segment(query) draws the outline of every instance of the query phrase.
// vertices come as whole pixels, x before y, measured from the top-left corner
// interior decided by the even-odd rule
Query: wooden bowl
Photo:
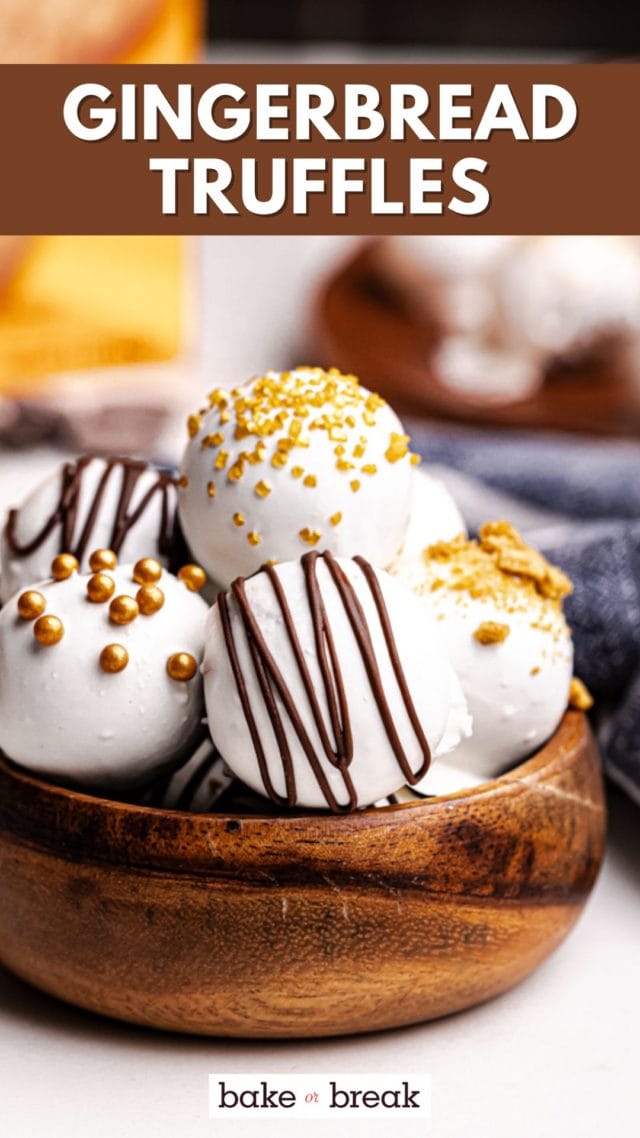
[[[132,806],[72,792],[29,777],[7,762],[0,762],[0,960],[21,977],[55,996],[97,1012],[140,1024],[192,1033],[251,1037],[310,1037],[387,1028],[442,1016],[495,996],[520,981],[557,947],[576,920],[594,883],[603,850],[605,819],[599,759],[585,716],[569,711],[553,739],[532,758],[507,775],[468,792],[344,816],[311,815],[283,816],[197,815]]]
[[[564,369],[549,375],[540,389],[528,398],[517,401],[486,400],[451,388],[441,381],[433,361],[433,350],[438,334],[419,312],[411,310],[380,273],[374,242],[368,242],[347,262],[339,266],[318,295],[313,316],[312,347],[318,360],[358,374],[362,382],[389,400],[398,412],[478,426],[571,431],[589,434],[633,438],[640,436],[640,390],[630,376],[603,366],[586,371]]]

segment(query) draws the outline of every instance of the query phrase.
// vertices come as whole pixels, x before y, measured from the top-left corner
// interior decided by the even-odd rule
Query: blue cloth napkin
[[[497,432],[411,423],[412,445],[454,494],[472,534],[483,521],[504,516],[573,579],[574,592],[564,605],[574,636],[576,658],[575,669],[597,700],[593,715],[606,771],[636,802],[640,803],[640,444],[628,442],[594,440],[564,435]]]

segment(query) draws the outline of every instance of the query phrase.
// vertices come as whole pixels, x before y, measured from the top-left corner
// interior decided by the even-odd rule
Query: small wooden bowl
[[[252,1037],[310,1037],[387,1028],[442,1016],[495,996],[520,981],[557,947],[576,920],[594,883],[603,850],[605,819],[598,753],[584,715],[569,711],[553,739],[532,758],[504,777],[468,792],[339,817],[323,815],[272,816],[197,815],[119,804],[46,784],[0,762],[0,960],[20,977],[56,996],[97,1012],[140,1024],[192,1033]]]

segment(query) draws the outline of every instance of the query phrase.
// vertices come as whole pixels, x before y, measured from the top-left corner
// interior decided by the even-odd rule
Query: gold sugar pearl
[[[139,614],[139,607],[137,601],[133,598],[127,595],[119,595],[112,600],[109,607],[109,617],[112,622],[121,625],[128,624],[137,618]]]
[[[77,572],[79,568],[79,563],[77,558],[73,555],[69,553],[61,553],[54,558],[52,562],[50,571],[53,578],[59,581],[69,578],[73,572]]]
[[[90,602],[97,604],[105,603],[112,598],[115,588],[115,582],[107,573],[101,572],[93,575],[88,581],[86,587],[87,596]]]
[[[198,564],[186,564],[179,569],[177,575],[190,591],[199,592],[206,583],[207,577],[203,569]]]
[[[17,602],[17,609],[19,617],[25,621],[30,621],[35,620],[45,611],[46,605],[45,597],[39,592],[35,590],[27,590],[20,595]]]
[[[98,549],[93,552],[89,559],[89,566],[92,572],[96,573],[102,570],[115,570],[117,567],[117,556],[111,549]]]
[[[163,607],[165,598],[164,594],[160,588],[154,585],[143,585],[138,591],[136,595],[136,599],[140,612],[146,616],[152,615],[157,612]]]
[[[114,674],[123,670],[127,665],[129,661],[129,655],[127,650],[124,646],[114,643],[106,646],[102,651],[99,658],[100,666],[104,672]]]
[[[247,539],[248,543],[252,546],[256,546],[261,543],[262,538],[260,534],[255,531],[252,531],[247,534]]]
[[[191,654],[184,652],[180,652],[171,655],[167,660],[167,672],[172,679],[181,682],[187,682],[194,678],[197,672],[197,661]]]
[[[153,558],[147,557],[141,559],[134,565],[133,574],[133,581],[140,585],[154,584],[162,577],[162,567],[158,561]]]
[[[61,620],[57,617],[53,615],[42,615],[37,619],[33,629],[35,638],[41,645],[50,646],[57,644],[62,638],[64,634],[64,628]]]

